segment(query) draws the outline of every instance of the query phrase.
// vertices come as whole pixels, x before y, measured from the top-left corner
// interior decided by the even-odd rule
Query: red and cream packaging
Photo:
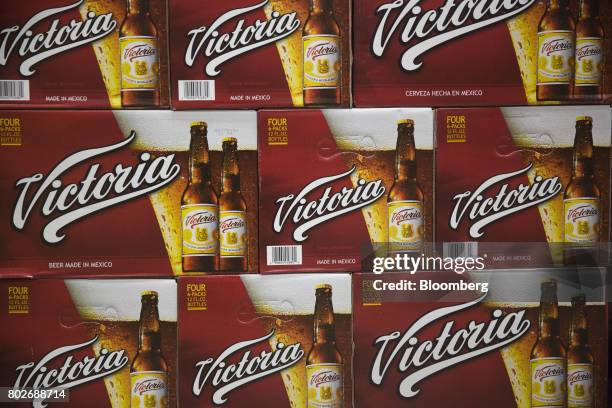
[[[176,283],[173,279],[107,280],[68,280],[52,279],[14,280],[0,280],[0,320],[4,332],[0,339],[0,386],[4,388],[3,406],[16,407],[31,406],[36,407],[53,406],[108,408],[125,407],[176,407],[177,347]],[[41,401],[26,400],[27,390],[35,388],[58,398],[51,390],[65,391],[63,400],[48,399]],[[15,392],[11,398],[5,387]]]
[[[385,256],[388,242],[390,250],[419,252],[426,242],[432,242],[433,208],[433,122],[431,109],[367,109],[329,110],[262,111],[258,112],[260,215],[260,269],[261,273],[348,271],[369,270],[374,256]]]
[[[607,311],[603,269],[593,268],[585,270],[510,270],[464,274],[432,272],[371,274],[353,274],[355,360],[354,364],[354,383],[356,407],[382,406],[387,407],[433,407],[450,405],[457,407],[509,407],[569,406],[605,406],[608,356]],[[548,341],[543,333],[549,333],[546,324],[559,336]]]
[[[233,0],[221,2],[209,2],[204,8],[198,0],[170,0],[170,40],[173,45],[171,52],[171,79],[172,107],[176,109],[290,107],[313,106],[350,106],[350,58],[350,0]]]
[[[565,104],[610,102],[612,98],[612,3],[605,0],[527,0],[491,3],[483,0],[363,0],[354,2],[354,65],[354,105],[360,107],[405,106],[487,106],[561,103]]]
[[[609,241],[610,155],[611,112],[608,106],[577,106],[573,107],[459,108],[446,108],[436,110],[436,239],[442,244],[445,256],[486,256],[486,267],[531,267],[567,264],[574,247],[592,248],[596,251],[604,249]]]
[[[246,405],[277,407],[353,407],[352,377],[351,278],[346,274],[319,274],[315,275],[268,276],[254,275],[183,277],[178,279],[179,313],[179,370],[180,374],[179,405],[194,407],[242,407]]]
[[[219,111],[185,112],[160,111],[0,111],[3,137],[0,147],[0,213],[5,222],[3,240],[0,246],[0,276],[59,276],[66,277],[169,276],[182,274],[182,257],[187,254],[185,245],[210,241],[215,254],[219,254],[219,236],[224,223],[218,221],[220,205],[211,202],[213,227],[205,237],[187,235],[201,217],[181,213],[183,196],[190,179],[190,158],[192,124],[207,123],[208,154],[201,148],[193,153],[196,168],[206,155],[212,188],[221,196],[224,140],[233,140],[238,150],[239,183],[246,208],[241,215],[247,221],[240,229],[241,256],[247,257],[247,271],[257,271],[257,192],[256,113],[251,111]],[[202,272],[217,272],[212,268]],[[191,252],[199,252],[197,245]]]
[[[34,0],[15,3],[3,2],[0,6],[0,108],[61,108],[65,109],[84,108],[90,109],[161,108],[169,106],[169,97],[167,45],[167,0]]]

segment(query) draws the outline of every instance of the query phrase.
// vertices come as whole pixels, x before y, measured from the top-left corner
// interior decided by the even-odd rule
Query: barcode
[[[302,265],[302,245],[284,245],[282,246],[267,246],[267,265]]]
[[[458,258],[478,258],[478,242],[444,242],[443,245],[443,257]]]
[[[29,80],[0,80],[0,100],[6,100],[29,101],[30,99]]]
[[[179,80],[179,100],[215,100],[215,80]]]

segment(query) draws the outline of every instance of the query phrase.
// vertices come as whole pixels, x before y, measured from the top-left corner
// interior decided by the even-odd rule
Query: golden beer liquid
[[[538,25],[541,17],[545,10],[545,1],[539,1],[523,12],[510,19],[506,22],[512,41],[523,84],[524,89],[528,104],[532,104],[537,103],[536,94],[537,68],[538,43],[537,38]]]

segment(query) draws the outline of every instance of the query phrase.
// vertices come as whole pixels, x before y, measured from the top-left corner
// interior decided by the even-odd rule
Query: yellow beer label
[[[243,211],[220,211],[219,224],[220,250],[220,257],[242,257],[246,256],[247,250],[247,244],[246,213]]]
[[[159,60],[157,38],[153,37],[135,36],[126,37],[120,38],[121,66],[121,89],[124,90],[134,89],[139,90],[154,90],[158,88],[159,68]]]
[[[564,407],[566,398],[566,380],[565,359],[554,357],[549,357],[545,358],[531,359],[531,407]]]
[[[594,373],[592,364],[568,364],[567,382],[568,396],[568,408],[590,408],[594,406]]]
[[[388,203],[388,230],[389,246],[391,251],[420,250],[422,246],[424,237],[423,204],[421,201],[411,200],[402,200]]]
[[[537,84],[569,84],[574,70],[574,54],[575,50],[574,43],[574,35],[572,31],[558,30],[560,31],[546,31],[538,33],[538,61]]]
[[[211,204],[195,204],[191,205],[185,205],[181,207],[182,214],[183,256],[216,256],[218,247],[218,224],[217,205]]]
[[[342,368],[342,364],[315,364],[306,366],[308,383],[307,408],[341,408],[343,403],[343,389]]]
[[[579,198],[564,199],[564,216],[565,214],[564,228],[565,242],[582,243],[593,243],[599,241],[599,199],[591,197],[583,197]]]
[[[575,86],[596,86],[600,85],[602,81],[603,63],[603,39],[596,37],[580,37],[576,39],[575,64]]]
[[[340,53],[340,43],[338,35],[311,35],[303,37],[303,89],[319,88],[338,88],[340,81],[341,66]]]
[[[167,408],[168,404],[167,373],[160,371],[144,371],[140,372],[134,372],[130,374],[131,382],[131,408]]]

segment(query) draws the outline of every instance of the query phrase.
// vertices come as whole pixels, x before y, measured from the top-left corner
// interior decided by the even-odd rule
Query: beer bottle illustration
[[[575,36],[575,24],[568,7],[568,0],[548,0],[546,10],[540,21],[537,34],[538,38],[537,78],[536,91],[538,101],[559,100],[566,100],[570,98],[571,87],[574,70]]]
[[[128,0],[126,16],[121,25],[119,33],[121,72],[121,102],[123,107],[151,107],[160,105],[159,60],[158,30],[151,18],[149,7],[149,0]]]
[[[247,211],[246,203],[240,189],[240,172],[238,160],[237,143],[237,138],[225,138],[222,143],[223,153],[223,160],[221,178],[221,192],[219,202],[220,271],[243,272],[247,270],[247,221],[246,217]]]
[[[567,355],[567,387],[568,395],[567,399],[569,408],[587,408],[594,407],[594,382],[593,357],[591,349],[588,343],[588,328],[585,309],[586,307],[584,293],[576,296],[572,297],[572,310],[569,337],[569,345]]]
[[[310,0],[310,10],[309,15],[304,25],[302,34],[303,52],[303,96],[305,106],[314,105],[338,105],[340,101],[341,77],[341,64],[340,51],[341,47],[340,36],[340,30],[333,13],[332,0]]]
[[[569,243],[574,247],[567,247],[564,253],[564,263],[569,264],[574,263],[578,254],[577,247],[592,247],[594,243],[599,242],[600,218],[600,208],[601,192],[595,180],[594,174],[593,151],[592,118],[588,116],[578,116],[576,120],[576,130],[574,142],[572,173],[571,178],[564,192],[564,242]]]
[[[141,309],[139,327],[139,340],[138,351],[130,367],[131,389],[131,408],[168,408],[168,366],[161,350],[161,330],[158,307],[158,293],[154,291],[146,291],[141,294]]]
[[[192,122],[190,131],[191,135],[189,162],[189,180],[181,200],[182,224],[182,266],[184,272],[210,272],[217,270],[219,253],[218,246],[218,197],[211,183],[210,156],[207,137],[207,122]]]
[[[321,284],[316,287],[316,298],[314,318],[313,345],[307,356],[306,368],[307,372],[307,386],[308,390],[307,399],[309,408],[341,408],[343,403],[343,359],[336,344],[334,316],[332,302],[332,287],[328,284]]]
[[[599,100],[602,96],[602,92],[604,64],[603,52],[604,50],[604,31],[598,15],[598,0],[581,0],[580,4],[578,20],[576,27],[575,75],[574,89],[573,94],[575,99],[582,100]]]
[[[559,319],[556,281],[551,280],[541,283],[541,296],[539,310],[538,335],[530,355],[531,373],[531,407],[564,407],[566,403],[566,352],[560,338]]]
[[[394,182],[387,195],[388,217],[388,236],[389,248],[390,252],[413,251],[420,251],[423,245],[424,235],[423,206],[424,194],[417,181],[417,169],[416,152],[414,136],[414,122],[410,119],[398,120],[397,129],[398,135],[397,139]]]

